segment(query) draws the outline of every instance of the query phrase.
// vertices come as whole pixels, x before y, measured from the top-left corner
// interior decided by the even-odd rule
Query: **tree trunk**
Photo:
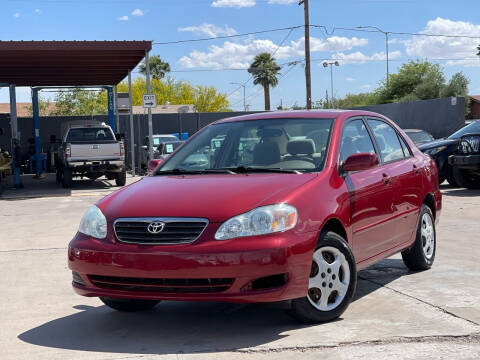
[[[265,110],[268,111],[270,110],[270,100],[269,85],[267,84],[268,85],[264,85],[264,90],[265,106]]]

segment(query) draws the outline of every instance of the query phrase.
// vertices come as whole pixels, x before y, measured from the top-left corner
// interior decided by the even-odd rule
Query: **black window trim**
[[[407,143],[399,133],[396,128],[391,125],[384,119],[373,116],[367,115],[368,116],[364,116],[364,121],[366,122],[367,126],[373,136],[373,131],[370,127],[367,120],[370,119],[379,121],[384,123],[392,128],[395,132],[398,138],[399,136],[404,141],[407,146],[407,150],[408,150],[410,155],[408,156],[404,156],[404,157],[400,159],[396,159],[389,161],[385,161],[381,152],[380,150],[380,152],[381,164],[384,165],[393,163],[411,158],[413,155],[411,150]],[[379,149],[375,136],[374,137],[374,142],[376,149]],[[400,139],[398,139],[403,153],[403,147],[400,141]]]

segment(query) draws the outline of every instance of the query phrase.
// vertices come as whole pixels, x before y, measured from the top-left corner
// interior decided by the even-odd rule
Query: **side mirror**
[[[377,166],[379,162],[376,154],[366,153],[360,153],[356,154],[352,154],[343,162],[342,166],[342,170],[344,173],[358,171],[366,170]]]
[[[163,162],[163,160],[161,159],[153,159],[149,161],[148,166],[148,172],[149,174],[156,170],[158,166],[162,164]]]

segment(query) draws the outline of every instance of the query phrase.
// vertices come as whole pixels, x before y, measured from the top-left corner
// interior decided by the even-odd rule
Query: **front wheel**
[[[118,311],[125,312],[134,312],[145,311],[150,309],[156,306],[160,302],[157,300],[149,300],[127,299],[110,298],[104,297],[100,297],[100,299],[104,304],[113,309]]]
[[[346,309],[354,296],[357,280],[356,267],[354,257],[345,239],[333,232],[322,232],[313,255],[312,264],[309,277],[308,291],[306,297],[292,300],[292,307],[290,311],[295,318],[303,322],[314,323],[327,322],[339,317]]]
[[[430,268],[434,262],[436,247],[436,236],[435,223],[432,211],[428,206],[424,204],[421,210],[418,223],[415,243],[411,248],[402,252],[402,258],[406,266],[411,270],[426,270]]]

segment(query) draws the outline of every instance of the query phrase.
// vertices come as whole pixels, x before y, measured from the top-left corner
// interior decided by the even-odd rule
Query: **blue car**
[[[450,160],[451,164],[449,164],[449,157],[453,155],[459,155],[459,148],[464,148],[465,146],[459,144],[465,144],[465,136],[472,134],[480,134],[480,120],[472,122],[446,138],[439,139],[422,144],[418,146],[420,150],[429,155],[435,160],[438,170],[440,184],[447,180],[449,184],[456,187],[460,186],[467,187],[469,180],[473,180],[470,175],[471,172],[461,168],[457,163],[462,160]],[[480,161],[478,167],[480,170]]]

